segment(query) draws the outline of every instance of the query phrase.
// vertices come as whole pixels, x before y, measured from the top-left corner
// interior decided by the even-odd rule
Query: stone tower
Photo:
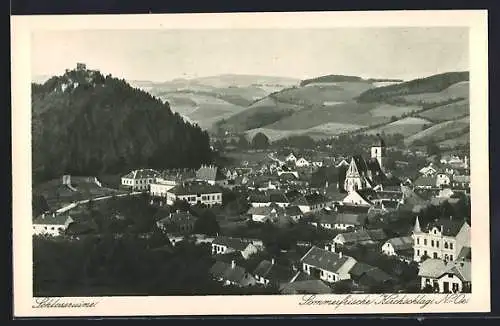
[[[377,160],[383,172],[384,171],[385,171],[384,167],[384,163],[386,151],[385,143],[381,136],[377,133],[378,142],[371,147],[371,158]]]

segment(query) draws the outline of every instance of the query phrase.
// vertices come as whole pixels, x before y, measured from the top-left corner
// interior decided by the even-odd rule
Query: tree
[[[214,213],[207,209],[201,216],[196,219],[194,226],[194,232],[209,235],[215,235],[220,231],[220,227],[218,222]]]
[[[264,134],[260,132],[253,137],[252,142],[252,147],[256,149],[267,149],[269,146],[269,141],[268,137]]]
[[[238,143],[234,145],[236,145],[241,149],[248,149],[250,146],[250,144],[246,137],[244,135],[240,135],[238,141]]]

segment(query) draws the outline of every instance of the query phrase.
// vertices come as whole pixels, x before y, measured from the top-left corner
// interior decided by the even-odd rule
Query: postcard
[[[475,10],[110,15],[12,16],[13,259],[15,317],[114,316],[373,314],[413,314],[463,312],[486,312],[490,311],[487,11]]]

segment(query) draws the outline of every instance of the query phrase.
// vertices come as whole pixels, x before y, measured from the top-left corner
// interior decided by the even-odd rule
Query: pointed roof
[[[415,224],[413,230],[414,233],[420,233],[421,231],[421,229],[418,216],[417,215],[415,222]]]

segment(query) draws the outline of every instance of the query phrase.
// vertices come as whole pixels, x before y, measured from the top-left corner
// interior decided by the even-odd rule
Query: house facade
[[[420,286],[422,290],[428,289],[433,292],[440,293],[451,293],[470,292],[471,288],[471,265],[470,261],[464,260],[456,261],[447,263],[440,259],[426,259],[420,266],[418,275],[420,278]]]
[[[240,252],[243,258],[247,259],[253,254],[258,252],[259,250],[253,243],[238,238],[234,238],[222,236],[218,236],[213,240],[211,244],[212,250],[212,254],[215,255],[226,254],[236,252]]]
[[[33,221],[32,225],[32,229],[33,235],[47,235],[56,237],[62,235],[62,234],[74,220],[68,215],[46,214],[44,213]]]
[[[414,256],[413,260],[417,262],[421,262],[423,255],[435,259],[441,259],[445,261],[454,261],[458,256],[463,247],[470,247],[470,227],[466,221],[457,221],[450,219],[444,219],[436,221],[423,228],[420,227],[419,220],[417,216],[413,230],[412,237],[414,241]]]
[[[213,279],[223,283],[224,285],[229,286],[229,285],[241,287],[245,287],[255,285],[256,281],[252,274],[248,272],[241,266],[237,266],[234,260],[230,264],[222,261],[218,261],[214,264],[210,270],[210,273]]]
[[[121,182],[122,186],[136,191],[147,191],[150,189],[150,185],[156,182],[156,179],[161,175],[158,171],[150,169],[141,169],[132,171],[126,175],[121,178]]]
[[[182,185],[178,185],[167,191],[167,195],[166,199],[168,205],[172,205],[176,200],[184,200],[191,205],[203,204],[209,207],[222,204],[222,191],[220,187],[211,185],[206,183],[201,183],[198,182],[194,183],[186,183]]]
[[[341,280],[351,279],[351,277],[349,272],[356,263],[354,258],[344,255],[341,252],[337,253],[329,251],[314,246],[301,258],[302,268],[303,272],[314,278],[330,283],[334,283]]]

